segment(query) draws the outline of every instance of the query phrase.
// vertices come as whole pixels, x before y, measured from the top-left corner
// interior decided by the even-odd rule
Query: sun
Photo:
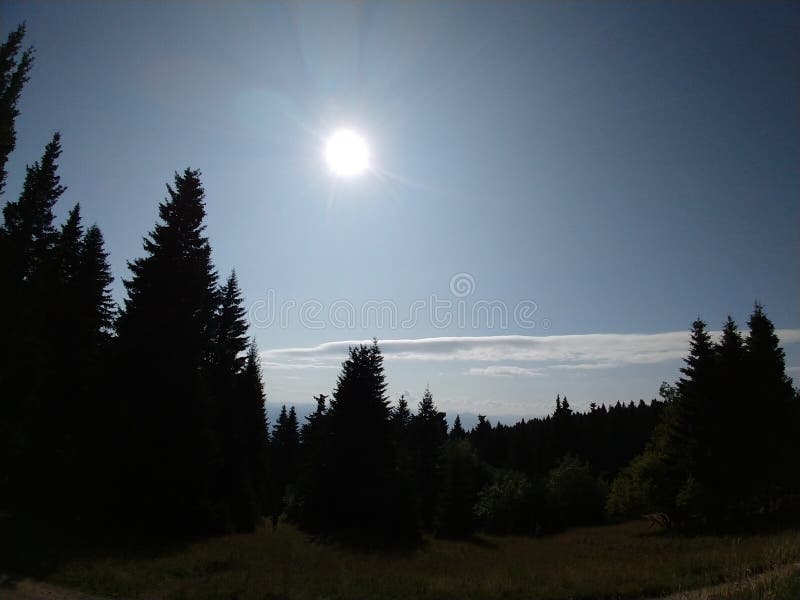
[[[362,136],[350,129],[339,129],[328,138],[325,147],[324,155],[327,164],[333,174],[340,177],[353,177],[364,173],[370,167],[370,156],[368,144]]]

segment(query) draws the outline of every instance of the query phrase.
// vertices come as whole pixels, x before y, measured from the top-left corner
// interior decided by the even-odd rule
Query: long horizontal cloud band
[[[682,358],[688,353],[689,335],[686,331],[648,334],[591,334],[552,336],[530,336],[516,335],[469,337],[443,337],[378,341],[384,355],[389,360],[420,361],[517,362],[533,363],[542,368],[567,368],[587,369],[608,368],[636,364],[653,364]],[[330,368],[345,359],[349,346],[367,343],[371,340],[351,340],[324,343],[316,346],[267,350],[260,353],[267,369]],[[483,369],[472,369],[470,374],[501,375],[534,375],[538,371],[520,367],[494,365]],[[783,345],[800,342],[800,329],[785,329],[776,331]],[[718,336],[720,332],[712,332],[712,336]]]

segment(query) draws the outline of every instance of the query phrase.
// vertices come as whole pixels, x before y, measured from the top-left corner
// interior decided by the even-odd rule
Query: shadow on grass
[[[360,555],[378,555],[388,558],[404,558],[426,550],[431,546],[433,539],[465,543],[472,546],[485,549],[495,549],[499,546],[494,542],[476,534],[464,536],[435,536],[420,534],[405,538],[394,539],[384,538],[377,538],[368,532],[337,531],[324,533],[303,528],[299,524],[293,523],[298,529],[304,533],[308,542],[328,546],[334,549]]]
[[[360,555],[377,555],[400,558],[410,556],[428,547],[430,543],[420,535],[403,539],[380,539],[365,533],[356,533],[343,531],[323,532],[305,529],[293,523],[305,535],[308,542],[330,547],[334,549]]]
[[[100,556],[104,557],[134,559],[152,558],[184,549],[193,540],[178,540],[128,533],[124,535],[94,528],[82,527],[80,523],[55,523],[21,515],[5,515],[0,521],[0,578],[0,586],[10,587],[23,578],[46,580],[49,575],[64,565],[75,560]]]
[[[478,548],[487,549],[494,549],[498,548],[498,544],[482,537],[475,535],[469,537],[463,538],[457,538],[457,540],[467,544]]]

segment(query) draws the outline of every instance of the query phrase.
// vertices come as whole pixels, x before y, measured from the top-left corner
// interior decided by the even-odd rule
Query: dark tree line
[[[483,416],[470,432],[464,430],[458,416],[449,432],[445,413],[439,411],[428,388],[413,413],[402,395],[393,408],[387,403],[380,347],[375,343],[350,349],[332,399],[318,395],[318,407],[299,431],[284,409],[272,435],[276,493],[281,499],[272,506],[306,528],[323,534],[355,538],[409,540],[426,530],[445,536],[467,535],[482,526],[493,531],[532,533],[577,523],[598,521],[603,515],[606,481],[643,449],[663,410],[664,402],[595,407],[586,413],[573,413],[566,398],[557,397],[554,415],[522,422],[513,426],[493,425]]]
[[[521,421],[512,426],[498,424],[494,427],[483,417],[479,416],[479,422],[468,436],[481,458],[494,467],[514,469],[534,478],[548,471],[566,454],[571,454],[591,463],[597,472],[612,476],[643,449],[663,410],[664,402],[658,401],[623,404],[619,402],[608,408],[593,403],[587,413],[573,412],[566,397],[558,396],[553,414],[547,417]]]
[[[6,201],[0,235],[2,346],[0,361],[0,501],[5,509],[100,526],[164,533],[190,533],[252,529],[268,508],[270,489],[267,426],[260,363],[255,345],[248,340],[243,299],[234,273],[220,285],[204,230],[204,194],[199,172],[189,169],[176,175],[159,210],[160,220],[144,242],[144,256],[129,263],[131,278],[124,282],[128,298],[118,311],[110,297],[112,278],[100,228],[84,226],[78,204],[60,226],[55,221],[53,208],[66,191],[57,172],[62,140],[56,132],[39,161],[27,167],[23,188],[16,200]],[[16,105],[32,64],[32,50],[21,51],[25,28],[20,25],[0,48],[0,192],[5,183],[7,159],[15,144]]]
[[[746,338],[740,335],[734,322],[728,318],[719,343],[713,343],[701,320],[693,324],[689,357],[676,386],[661,384],[661,401],[596,406],[593,402],[587,412],[574,412],[566,398],[556,397],[554,414],[510,425],[492,425],[482,414],[473,430],[465,432],[457,416],[449,433],[444,413],[439,411],[428,388],[413,414],[403,396],[393,408],[386,402],[382,360],[377,343],[350,349],[331,402],[319,395],[317,410],[292,440],[299,463],[291,462],[297,479],[283,478],[277,491],[286,502],[275,505],[304,527],[324,533],[408,539],[418,528],[447,536],[466,535],[479,528],[497,532],[537,533],[573,525],[602,522],[608,516],[636,516],[655,511],[663,513],[677,526],[717,526],[796,506],[800,484],[796,463],[800,455],[800,399],[785,371],[783,350],[762,307],[756,304]]]
[[[750,335],[743,337],[730,317],[726,320],[719,343],[712,342],[704,322],[699,319],[693,323],[690,350],[681,378],[671,392],[672,399],[644,452],[630,463],[614,483],[609,501],[610,512],[624,515],[646,510],[662,511],[672,516],[676,524],[691,527],[717,526],[781,509],[796,502],[800,486],[797,464],[800,454],[800,399],[785,371],[785,358],[773,325],[757,303],[748,323]]]

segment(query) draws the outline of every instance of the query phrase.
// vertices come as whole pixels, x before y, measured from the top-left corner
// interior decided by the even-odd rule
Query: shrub
[[[495,533],[503,534],[508,533],[532,533],[535,527],[534,514],[534,500],[533,487],[530,480],[522,473],[510,470],[499,470],[495,472],[493,481],[487,485],[480,491],[475,508],[476,515],[486,530]]]
[[[605,484],[594,475],[589,465],[572,456],[567,455],[548,474],[546,486],[547,500],[547,518],[544,526],[551,528],[559,528],[573,525],[590,524],[600,522],[604,514],[605,497],[607,493]]]
[[[445,537],[462,537],[472,533],[477,525],[474,510],[478,492],[488,478],[487,470],[467,440],[450,440],[444,446],[442,452],[442,484],[437,507],[434,527],[437,535]]]

